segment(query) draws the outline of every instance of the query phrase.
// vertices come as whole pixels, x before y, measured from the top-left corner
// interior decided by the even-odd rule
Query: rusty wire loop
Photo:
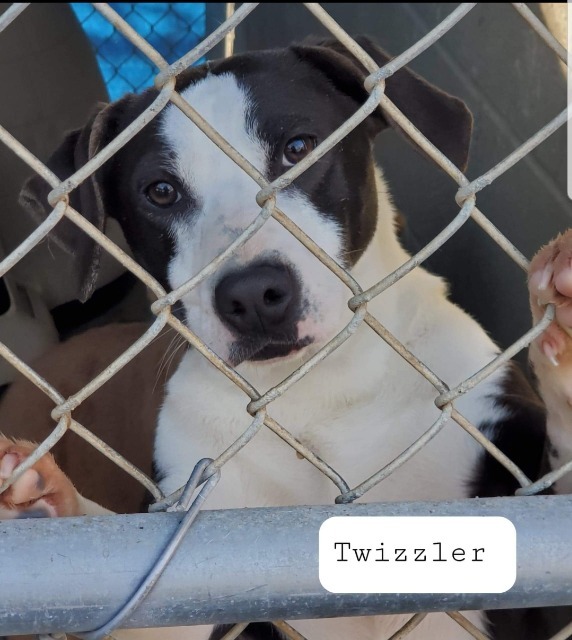
[[[370,96],[344,123],[317,146],[307,157],[270,182],[214,129],[176,89],[178,75],[229,36],[259,5],[245,2],[199,44],[171,65],[107,3],[93,3],[94,8],[158,69],[154,81],[157,93],[153,101],[130,125],[73,174],[62,181],[0,125],[0,141],[52,187],[48,201],[53,210],[39,226],[0,263],[0,278],[41,242],[64,217],[73,222],[150,289],[155,298],[150,307],[156,317],[142,337],[80,390],[66,398],[1,342],[0,355],[53,401],[54,429],[0,487],[1,494],[71,429],[148,489],[156,500],[149,511],[184,511],[179,527],[132,597],[105,626],[82,635],[87,640],[96,640],[110,634],[142,602],[162,573],[224,469],[224,465],[246,446],[256,447],[256,436],[265,427],[307,460],[338,488],[337,503],[348,503],[363,496],[419,452],[452,421],[470,435],[518,480],[518,495],[533,495],[547,488],[572,470],[572,461],[533,482],[455,407],[455,401],[474,388],[540,335],[554,319],[554,306],[548,305],[541,321],[484,367],[452,388],[403,344],[368,309],[367,304],[421,264],[444,244],[471,218],[525,271],[529,261],[495,226],[477,206],[476,196],[567,122],[567,111],[562,112],[506,157],[472,182],[408,120],[385,93],[386,81],[461,22],[473,10],[475,3],[462,3],[417,42],[381,67],[318,3],[303,3],[307,10],[360,61],[367,73],[364,85]],[[69,204],[70,194],[92,176],[165,108],[177,108],[260,187],[253,206],[254,219],[230,244],[197,273],[174,290],[166,291],[156,280]],[[365,290],[348,270],[329,255],[279,208],[279,194],[319,160],[378,108],[433,162],[459,186],[455,197],[460,210],[441,232],[402,265]],[[218,269],[272,218],[280,224],[348,288],[348,308],[354,313],[345,327],[315,354],[283,380],[269,389],[259,390],[204,343],[192,328],[181,323],[172,313],[172,307]],[[245,394],[245,410],[253,418],[244,432],[215,458],[198,461],[186,486],[166,497],[154,481],[73,418],[73,412],[103,384],[112,384],[114,375],[152,342],[168,324]],[[356,333],[365,324],[435,388],[439,417],[414,442],[380,470],[351,488],[340,473],[272,417],[272,402],[283,395]],[[563,63],[567,61],[567,51],[524,3],[511,3],[516,11]],[[0,33],[28,8],[28,4],[17,2],[0,16]],[[487,637],[459,612],[444,612],[477,640]],[[392,636],[392,640],[404,638],[425,619],[426,613],[417,613]],[[284,621],[274,623],[291,640],[306,640]],[[236,638],[246,625],[241,623],[228,631],[225,640]],[[550,639],[563,640],[572,634],[572,623]],[[193,500],[197,487],[204,485]]]

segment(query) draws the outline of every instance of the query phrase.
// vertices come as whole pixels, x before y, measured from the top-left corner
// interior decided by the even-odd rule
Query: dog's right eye
[[[160,207],[168,207],[176,203],[180,199],[180,195],[175,187],[166,181],[159,181],[148,186],[145,190],[145,194],[148,200],[153,204]]]
[[[283,159],[282,161],[284,166],[288,167],[293,166],[309,154],[317,145],[317,139],[314,135],[305,134],[294,137],[287,142],[284,149]]]

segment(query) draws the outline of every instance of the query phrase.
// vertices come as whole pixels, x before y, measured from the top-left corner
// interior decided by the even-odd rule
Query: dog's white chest
[[[436,391],[396,356],[390,363],[394,374],[378,381],[371,371],[355,371],[353,392],[342,385],[348,375],[321,371],[319,367],[269,406],[268,413],[293,436],[333,469],[350,488],[356,487],[390,463],[428,430],[441,414],[434,405]],[[170,382],[168,399],[162,411],[156,445],[156,459],[164,476],[163,489],[169,493],[184,484],[196,462],[203,457],[216,458],[247,430],[252,421],[245,409],[250,399],[221,374],[205,363],[197,353],[189,353]],[[301,458],[291,446],[267,426],[263,426],[252,440],[223,466],[219,486],[209,501],[208,508],[227,508],[332,503],[343,490],[307,460]],[[438,435],[400,468],[362,496],[364,501],[383,501],[461,498],[467,496],[467,484],[480,446],[451,420]],[[461,407],[473,421],[483,409],[479,398],[465,400]],[[363,383],[366,379],[374,382],[368,386]],[[415,396],[415,402],[405,401]]]

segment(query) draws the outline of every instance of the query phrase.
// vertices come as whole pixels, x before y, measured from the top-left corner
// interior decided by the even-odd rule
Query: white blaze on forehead
[[[204,201],[216,195],[213,191],[213,184],[219,183],[231,186],[238,180],[250,182],[255,195],[258,189],[255,182],[222,151],[188,118],[172,104],[166,111],[162,126],[162,133],[168,145],[176,154],[173,168],[182,180],[192,191],[199,201]],[[246,91],[238,85],[236,78],[230,72],[219,76],[211,75],[182,91],[181,94],[190,105],[198,111],[216,131],[260,171],[264,172],[266,165],[266,153],[262,145],[249,130],[247,124],[250,102]]]
[[[195,198],[194,209],[177,220],[172,229],[175,249],[169,268],[170,285],[175,289],[195,275],[226,248],[261,212],[255,198],[260,187],[184,115],[174,105],[166,110],[161,131],[165,142],[174,153],[171,168]],[[300,279],[301,295],[305,310],[299,322],[300,339],[310,336],[317,342],[333,335],[334,328],[339,329],[340,317],[347,312],[345,287],[293,236],[271,217],[262,228],[210,277],[183,298],[189,326],[222,357],[226,358],[233,336],[220,320],[213,306],[214,287],[222,277],[255,261],[265,259],[291,265]],[[209,76],[182,92],[183,97],[238,151],[262,173],[266,175],[269,152],[262,141],[257,138],[257,129],[251,125],[251,102],[246,89],[240,87],[232,73],[218,76]],[[330,255],[339,260],[342,248],[341,230],[327,212],[318,212],[308,196],[292,186],[278,194],[277,204],[292,220]]]

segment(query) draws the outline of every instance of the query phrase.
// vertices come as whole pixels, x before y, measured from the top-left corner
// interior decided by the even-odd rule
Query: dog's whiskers
[[[171,364],[175,356],[180,349],[186,342],[185,338],[177,332],[171,326],[167,331],[172,331],[176,333],[171,340],[160,361],[156,375],[153,390],[154,393],[163,373],[167,376]]]

